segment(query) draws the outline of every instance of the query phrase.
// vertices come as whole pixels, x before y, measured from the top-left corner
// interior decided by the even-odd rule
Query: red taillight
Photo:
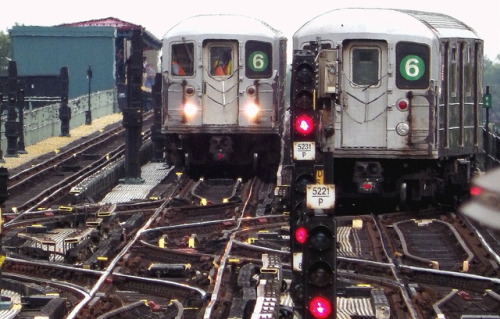
[[[367,191],[368,191],[372,190],[373,186],[373,183],[371,182],[365,182],[362,184],[362,188]]]
[[[190,86],[188,86],[185,88],[185,92],[187,96],[192,96],[195,92],[195,91],[194,87]]]
[[[295,231],[295,239],[298,243],[303,244],[306,242],[308,234],[307,229],[304,227],[298,227]]]
[[[331,315],[332,311],[332,305],[330,301],[326,298],[319,296],[315,296],[317,297],[312,298],[310,302],[309,303],[309,311],[314,318],[323,319],[327,318]]]
[[[480,187],[476,186],[472,186],[470,189],[470,195],[475,196],[476,196],[480,195],[483,191],[484,190]]]
[[[402,111],[406,111],[407,110],[409,105],[408,100],[404,99],[401,99],[397,101],[397,105],[398,109]]]
[[[310,116],[304,114],[299,116],[298,116],[295,121],[295,129],[297,133],[306,136],[312,133],[314,129],[314,119]]]

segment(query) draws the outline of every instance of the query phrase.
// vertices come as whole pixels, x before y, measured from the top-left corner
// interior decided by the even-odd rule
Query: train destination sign
[[[335,204],[335,190],[334,185],[330,184],[308,184],[306,190],[306,203],[308,209],[333,209]]]

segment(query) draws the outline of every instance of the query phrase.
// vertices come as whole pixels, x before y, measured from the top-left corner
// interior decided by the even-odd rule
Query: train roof
[[[269,38],[283,38],[282,33],[268,24],[258,19],[242,15],[224,14],[210,14],[208,15],[199,15],[188,18],[180,22],[167,31],[163,38],[184,37],[187,35],[198,35],[205,38],[214,37],[221,39],[228,39],[247,36]]]
[[[411,10],[376,8],[346,8],[342,9],[336,9],[317,16],[306,23],[294,34],[293,39],[315,34],[343,34],[356,33],[358,37],[368,37],[375,34],[389,34],[421,37],[454,38],[452,37],[471,38],[479,38],[478,34],[470,27],[464,23],[450,16],[439,13],[435,13]]]

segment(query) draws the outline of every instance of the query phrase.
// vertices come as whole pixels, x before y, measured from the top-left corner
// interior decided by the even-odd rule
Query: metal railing
[[[484,160],[484,164],[486,171],[494,167],[500,166],[500,132],[491,129],[483,128],[483,138]]]

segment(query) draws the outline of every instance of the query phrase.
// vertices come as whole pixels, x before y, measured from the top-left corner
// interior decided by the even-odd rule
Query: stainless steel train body
[[[167,152],[171,161],[178,165],[201,165],[228,164],[242,166],[251,165],[259,167],[277,166],[280,156],[280,143],[284,111],[285,70],[286,64],[286,38],[278,31],[261,21],[249,17],[234,15],[202,15],[189,18],[172,27],[164,36],[163,41],[162,69],[164,81],[164,98],[162,133],[167,135]]]
[[[471,28],[454,18],[436,13],[387,9],[352,9],[332,10],[307,22],[293,36],[293,50],[315,49],[319,59],[318,109],[322,115],[321,144],[323,151],[333,151],[335,182],[339,197],[382,196],[416,201],[433,198],[440,194],[450,195],[467,189],[476,156],[481,150],[483,42]]]

